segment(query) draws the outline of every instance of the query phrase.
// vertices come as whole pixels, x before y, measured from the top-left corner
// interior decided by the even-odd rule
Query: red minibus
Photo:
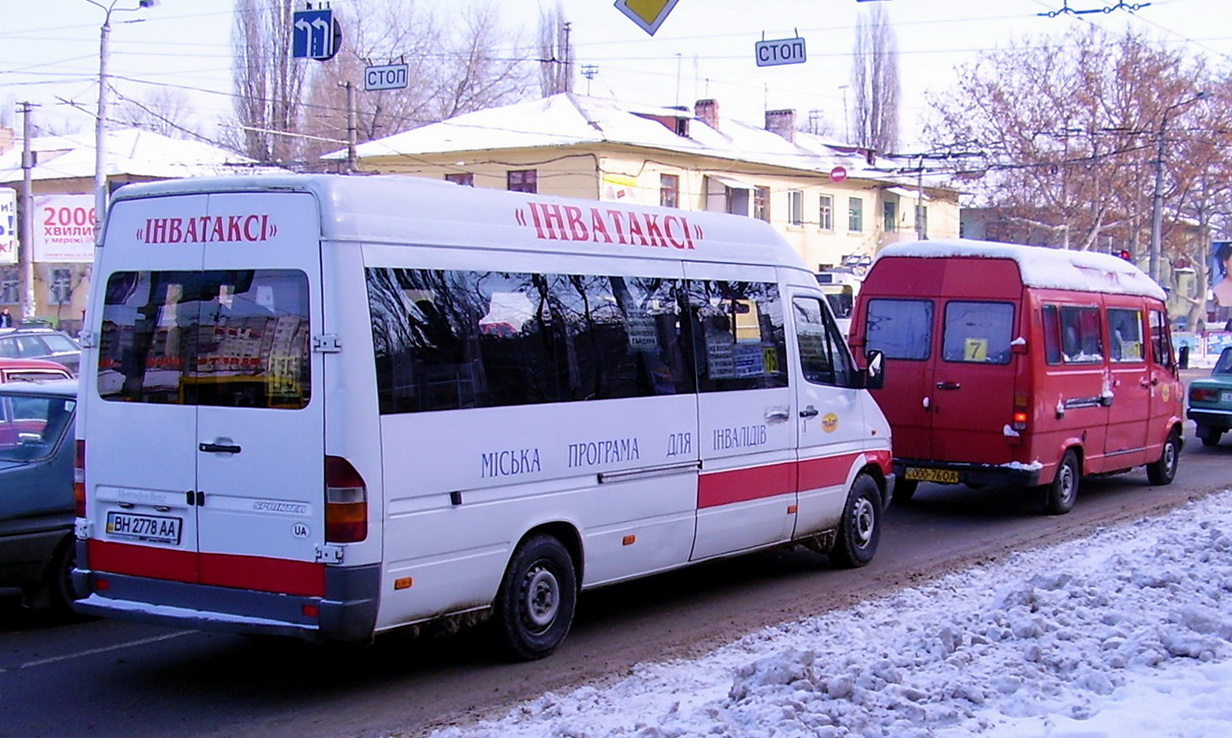
[[[920,481],[977,486],[1009,484],[1042,489],[1047,512],[1058,515],[1072,509],[1081,476],[1127,471],[1145,465],[1151,484],[1169,484],[1175,474],[1182,444],[1182,391],[1171,343],[1163,290],[1132,263],[1107,254],[964,240],[907,242],[886,248],[874,262],[861,288],[848,340],[858,356],[874,348],[885,354],[885,386],[873,393],[891,425],[897,500],[910,499]]]

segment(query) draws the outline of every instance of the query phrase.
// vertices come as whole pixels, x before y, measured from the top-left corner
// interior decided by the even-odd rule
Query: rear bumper
[[[310,641],[366,641],[372,638],[377,613],[380,569],[378,565],[326,569],[326,597],[311,597],[218,587],[77,569],[73,574],[74,586],[79,595],[89,595],[73,603],[73,609],[80,613],[158,625],[242,634],[287,636]]]
[[[1199,425],[1226,430],[1232,429],[1232,411],[1228,410],[1205,409],[1190,407],[1187,412],[1187,418]]]
[[[913,481],[931,481],[939,483],[957,483],[974,485],[1031,487],[1039,484],[1042,468],[1035,468],[1019,465],[990,465],[915,459],[903,459],[895,458],[893,462],[894,473],[899,481],[910,480],[907,469],[924,469],[955,473],[956,477],[953,481],[917,480]]]

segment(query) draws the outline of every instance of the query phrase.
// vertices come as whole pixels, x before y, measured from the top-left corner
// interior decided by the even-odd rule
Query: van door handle
[[[208,443],[200,443],[198,447],[200,451],[210,453],[222,453],[237,454],[241,452],[241,447],[238,445],[230,444]]]
[[[799,412],[799,416],[803,418],[813,417],[818,415],[819,411],[811,405],[803,409]]]
[[[956,382],[939,382],[936,384],[936,388],[942,390],[957,390],[961,387],[960,383]]]

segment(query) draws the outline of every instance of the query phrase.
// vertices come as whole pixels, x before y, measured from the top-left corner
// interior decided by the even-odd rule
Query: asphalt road
[[[825,557],[801,550],[778,550],[705,565],[583,594],[574,629],[561,649],[548,659],[523,665],[493,660],[480,631],[417,640],[388,637],[369,648],[328,648],[152,627],[105,620],[59,622],[0,602],[0,736],[165,738],[199,736],[325,737],[418,736],[432,727],[498,715],[546,690],[565,690],[580,683],[620,678],[640,661],[695,656],[757,628],[838,608],[1036,545],[1081,537],[1102,525],[1161,513],[1207,493],[1232,487],[1232,437],[1213,450],[1196,443],[1190,427],[1177,481],[1167,487],[1151,487],[1142,469],[1123,476],[1084,480],[1076,507],[1068,516],[1044,517],[1037,496],[1019,492],[922,485],[913,503],[893,507],[887,516],[881,549],[871,566],[855,571],[832,570]]]

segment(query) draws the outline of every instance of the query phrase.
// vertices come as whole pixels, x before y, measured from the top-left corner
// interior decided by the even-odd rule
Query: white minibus
[[[879,381],[877,354],[868,370],[857,369],[811,272],[767,223],[746,217],[497,191],[398,176],[282,175],[173,181],[125,186],[116,193],[97,255],[84,336],[76,476],[78,564],[74,579],[82,613],[209,630],[288,635],[316,641],[367,641],[386,631],[491,619],[502,646],[513,658],[542,658],[563,642],[581,590],[777,545],[809,544],[843,567],[867,564],[878,546],[882,514],[893,489],[889,425],[865,388]]]

